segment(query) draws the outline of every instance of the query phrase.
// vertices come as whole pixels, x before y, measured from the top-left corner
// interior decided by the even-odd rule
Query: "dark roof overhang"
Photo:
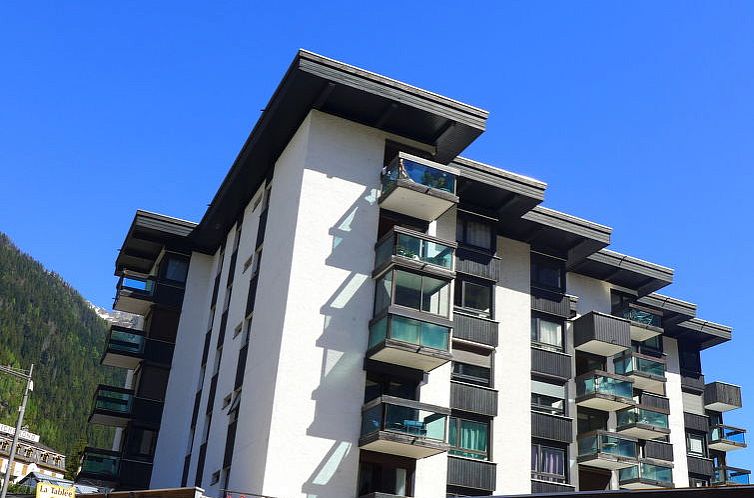
[[[461,207],[468,203],[473,205],[469,210],[481,210],[498,219],[517,219],[543,201],[547,184],[541,181],[494,167],[486,164],[458,156],[451,164],[460,170],[456,193],[461,198]]]
[[[728,326],[697,318],[693,318],[673,326],[664,328],[664,335],[686,342],[692,343],[698,346],[700,350],[715,346],[731,340],[732,334],[732,328]]]
[[[629,497],[634,498],[638,496],[642,498],[744,498],[754,496],[754,485],[737,485],[733,486],[718,486],[694,488],[674,488],[631,490],[593,491],[580,491],[575,494],[571,491],[529,494],[505,495],[496,495],[490,498],[524,498],[528,497],[569,498],[576,496],[580,498],[617,498]]]
[[[199,251],[213,252],[238,217],[310,110],[315,109],[394,134],[432,147],[434,151],[432,160],[446,165],[484,131],[488,112],[484,110],[300,49],[223,181],[199,225],[191,236]]]
[[[639,304],[662,311],[663,316],[662,319],[663,327],[671,326],[696,317],[697,308],[696,304],[684,301],[657,293],[651,293],[651,294],[641,297],[635,301]]]
[[[545,253],[566,260],[566,265],[568,269],[582,261],[588,256],[609,245],[612,229],[606,226],[591,222],[574,216],[541,206],[536,206],[519,218],[505,217],[501,220],[500,229],[500,235],[530,244],[533,251]]]
[[[585,275],[636,291],[640,298],[672,283],[674,273],[672,269],[636,258],[605,249],[602,249],[596,253],[589,255],[586,259],[570,268],[571,271]]]
[[[190,252],[188,236],[196,226],[196,223],[138,209],[131,225],[116,260],[115,274],[119,275],[124,270],[145,274],[149,273],[163,249],[186,253]]]

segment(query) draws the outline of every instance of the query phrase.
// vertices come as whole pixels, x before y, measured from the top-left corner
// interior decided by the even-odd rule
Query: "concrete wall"
[[[683,400],[683,394],[681,388],[681,381],[677,340],[669,337],[663,337],[663,346],[667,361],[666,368],[666,395],[669,399],[670,409],[669,422],[670,432],[670,441],[673,446],[673,455],[674,459],[673,478],[676,487],[688,487],[688,468],[686,454],[686,447]]]
[[[187,441],[196,385],[196,373],[201,357],[208,312],[208,302],[212,287],[207,285],[212,267],[212,257],[193,252],[186,283],[182,312],[179,322],[170,376],[166,394],[161,427],[155,452],[153,471],[150,485],[155,488],[173,487],[180,485],[184,458],[187,448]]]
[[[498,415],[493,422],[493,461],[497,463],[497,494],[530,493],[530,463],[531,433],[530,388],[531,378],[530,329],[531,309],[530,286],[530,245],[509,239],[498,237],[498,253],[501,257],[502,278],[495,291],[495,317],[500,323],[500,342],[495,361],[495,386],[499,393]]]

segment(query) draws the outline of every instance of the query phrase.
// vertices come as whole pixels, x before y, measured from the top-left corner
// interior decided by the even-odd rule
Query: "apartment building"
[[[611,228],[542,206],[546,183],[459,156],[484,130],[488,112],[306,51],[299,51],[199,224],[138,210],[116,261],[117,289],[115,308],[145,316],[143,331],[113,326],[102,363],[130,370],[128,387],[99,386],[89,421],[120,428],[112,449],[87,448],[79,478],[107,483],[118,489],[201,486],[209,497],[232,493],[273,497],[427,497],[721,485],[747,483],[749,471],[727,466],[726,452],[745,447],[745,430],[725,425],[724,413],[741,405],[740,387],[704,379],[699,352],[731,339],[731,328],[698,318],[696,305],[656,292],[672,283],[672,269],[609,250]]]
[[[27,430],[20,430],[16,451],[11,472],[11,482],[17,483],[21,479],[31,473],[35,473],[53,478],[63,478],[66,467],[65,455],[40,442],[40,436]],[[4,478],[8,465],[15,428],[4,424],[0,424],[0,483]]]

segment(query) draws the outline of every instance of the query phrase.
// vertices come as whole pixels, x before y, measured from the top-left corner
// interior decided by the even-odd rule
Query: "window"
[[[531,260],[531,285],[534,287],[560,292],[565,291],[565,279],[564,262],[561,260],[541,255],[532,255]]]
[[[585,433],[597,430],[607,430],[608,415],[606,412],[580,407],[577,411],[577,429],[578,433]]]
[[[456,237],[458,242],[467,245],[493,252],[495,249],[493,244],[494,240],[494,233],[491,225],[480,220],[462,217],[459,217],[457,221],[457,232]]]
[[[662,355],[663,351],[663,343],[662,336],[661,334],[641,342],[637,341],[632,341],[632,351],[658,357]]]
[[[488,387],[490,386],[490,368],[453,361],[452,380],[455,380],[472,384]]]
[[[165,279],[177,282],[185,282],[187,276],[189,263],[184,259],[180,259],[173,257],[168,257],[165,267],[164,276]]]
[[[448,281],[399,270],[395,270],[388,273],[377,282],[375,298],[375,314],[387,308],[391,303],[434,314],[447,317],[449,313],[450,286]]]
[[[470,346],[465,344],[458,343],[454,345],[453,352],[454,359],[452,365],[452,380],[488,387],[492,387],[492,350]]]
[[[531,339],[532,343],[550,349],[561,351],[564,349],[563,340],[563,322],[537,315],[531,317]]]
[[[705,434],[700,433],[696,433],[686,432],[686,438],[687,450],[688,454],[701,457],[707,457],[706,438]]]
[[[490,317],[492,310],[492,285],[473,281],[466,280],[463,278],[456,278],[455,283],[455,306],[470,310],[486,317]]]
[[[415,400],[417,399],[418,382],[396,378],[391,378],[377,374],[372,372],[368,372],[365,387],[365,403],[380,396],[385,395],[392,396],[404,399]]]
[[[701,364],[700,355],[698,347],[691,344],[685,343],[679,341],[678,345],[679,353],[679,361],[681,370],[688,372],[692,372],[697,373],[701,372]]]
[[[412,485],[415,463],[401,457],[395,457],[392,462],[383,457],[373,456],[367,453],[359,463],[358,484],[358,496],[384,493],[399,496],[412,496]]]
[[[567,482],[565,468],[566,452],[564,448],[554,447],[536,443],[532,443],[531,460],[531,470],[533,478],[541,480],[560,482]]]
[[[211,476],[210,485],[213,485],[219,482],[220,476],[220,471],[214,471]]]
[[[699,478],[693,477],[689,477],[689,487],[694,488],[705,487],[709,487],[710,483],[709,479]]]
[[[565,415],[565,386],[561,385],[552,384],[536,380],[531,380],[531,405],[533,411],[561,415]]]
[[[448,454],[472,458],[486,460],[488,459],[489,427],[489,423],[487,422],[464,419],[456,417],[449,417],[449,436],[448,441],[451,447]]]

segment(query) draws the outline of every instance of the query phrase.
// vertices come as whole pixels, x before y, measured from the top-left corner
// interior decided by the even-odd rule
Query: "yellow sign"
[[[39,482],[36,486],[36,498],[75,498],[75,486],[65,486],[55,485],[44,482]]]

